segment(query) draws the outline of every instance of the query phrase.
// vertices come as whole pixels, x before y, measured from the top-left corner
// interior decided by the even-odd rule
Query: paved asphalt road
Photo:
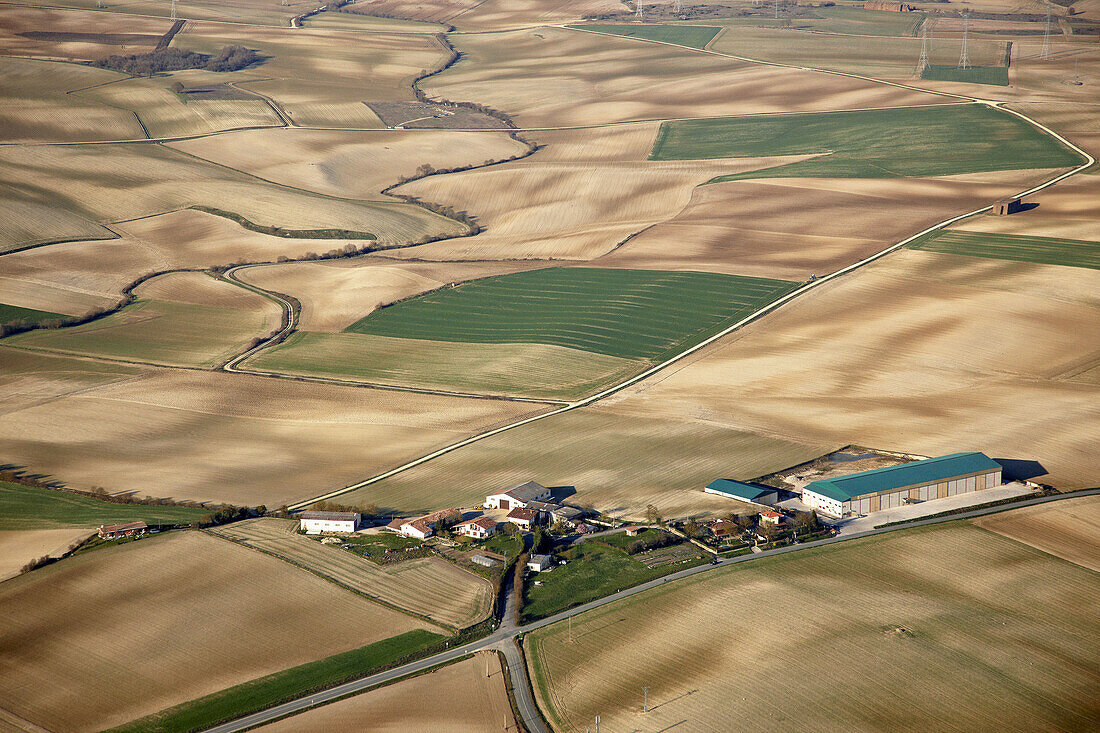
[[[208,733],[234,733],[311,707],[315,705],[409,675],[477,651],[491,649],[502,651],[505,656],[515,691],[516,702],[525,725],[531,733],[549,733],[534,702],[525,666],[515,640],[516,636],[557,622],[672,581],[727,566],[758,559],[895,531],[959,520],[1070,498],[1100,494],[1100,488],[1070,494],[1036,498],[1000,506],[977,509],[945,517],[923,519],[904,524],[790,546],[725,560],[719,563],[693,567],[619,592],[521,627],[513,625],[512,596],[509,586],[505,593],[507,601],[502,626],[488,636],[460,647],[412,663],[351,682],[256,713],[210,729]]]

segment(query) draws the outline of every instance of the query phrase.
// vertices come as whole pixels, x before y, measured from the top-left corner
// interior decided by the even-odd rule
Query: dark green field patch
[[[1051,137],[1009,113],[975,104],[854,111],[673,121],[662,124],[650,160],[687,160],[805,154],[821,154],[813,159],[714,179],[720,181],[767,177],[836,177],[875,178],[936,176],[1002,170],[1069,167],[1079,165],[1084,159]]]
[[[38,323],[49,320],[69,318],[66,315],[0,303],[0,324],[6,324],[18,321],[25,321],[31,323]]]
[[[475,280],[453,288],[441,289],[376,311],[345,329],[350,332],[402,338],[481,343],[535,343],[550,344],[627,358],[664,359],[701,340],[794,289],[798,284],[779,280],[705,273],[585,268],[550,268]]]
[[[1008,68],[1001,66],[997,67],[989,66],[971,67],[963,70],[952,65],[935,65],[929,64],[922,70],[921,79],[1003,86],[1008,86]]]
[[[1100,242],[1094,242],[1068,239],[948,230],[917,241],[910,245],[912,249],[985,258],[1096,269],[1100,269]]]
[[[659,41],[703,50],[722,28],[709,26],[644,24],[582,24],[568,27],[648,40]]]
[[[50,529],[68,527],[90,527],[141,520],[151,524],[184,524],[199,520],[212,510],[204,508],[111,503],[89,496],[58,490],[39,488],[0,481],[0,530]]]

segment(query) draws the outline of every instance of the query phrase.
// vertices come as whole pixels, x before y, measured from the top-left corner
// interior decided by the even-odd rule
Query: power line
[[[1051,30],[1051,21],[1052,21],[1050,8],[1047,9],[1046,21],[1043,44],[1040,54],[1040,58],[1044,60],[1049,59],[1052,55]]]
[[[963,20],[963,33],[960,57],[957,68],[963,70],[971,68],[971,63],[968,51],[968,38],[969,10],[964,10],[962,14]]]

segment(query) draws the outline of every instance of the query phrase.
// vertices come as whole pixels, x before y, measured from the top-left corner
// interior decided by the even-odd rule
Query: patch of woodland
[[[155,74],[175,71],[199,69],[215,72],[228,72],[240,70],[265,60],[258,52],[240,45],[226,46],[214,56],[178,48],[165,48],[142,54],[122,55],[112,55],[90,63],[94,66],[136,76],[151,76]]]

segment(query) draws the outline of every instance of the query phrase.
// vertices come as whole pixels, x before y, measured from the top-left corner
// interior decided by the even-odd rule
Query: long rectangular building
[[[1002,466],[982,453],[967,452],[953,454],[812,482],[803,489],[802,502],[812,508],[839,518],[848,514],[862,514],[901,506],[907,501],[925,501],[999,486],[1002,478]]]

